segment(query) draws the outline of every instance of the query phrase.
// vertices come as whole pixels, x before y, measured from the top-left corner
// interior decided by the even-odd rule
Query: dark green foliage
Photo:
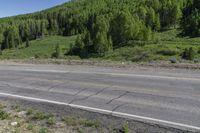
[[[29,47],[29,39],[27,37],[26,42],[26,47]]]
[[[70,49],[70,51],[65,54],[67,55],[76,55],[82,57],[87,57],[87,54],[85,50],[85,45],[83,41],[83,39],[81,35],[77,36],[75,43],[75,45],[71,44]]]
[[[31,114],[30,119],[35,120],[42,120],[51,118],[54,116],[51,114],[49,114],[41,112],[35,112]]]
[[[197,53],[200,54],[200,48],[199,48]]]
[[[60,45],[57,45],[55,49],[55,51],[52,55],[52,58],[60,58],[61,56],[61,50]]]
[[[183,30],[183,35],[187,35],[193,37],[199,37],[200,35],[200,1],[198,0],[191,0],[189,1],[188,2],[186,7],[183,11],[183,16],[181,22],[181,27]]]
[[[122,12],[116,15],[116,17],[112,20],[111,25],[111,34],[114,46],[116,47],[120,47],[124,45],[130,40],[136,40],[140,39],[139,34],[141,31],[141,26],[145,27],[137,18],[137,17],[135,18],[131,15],[129,11],[125,11],[127,12]]]
[[[98,121],[94,120],[85,119],[74,116],[68,116],[64,118],[63,119],[63,120],[67,125],[72,126],[78,126],[76,125],[80,126],[89,127],[99,128],[100,127],[100,123]]]
[[[182,58],[188,60],[193,60],[194,58],[195,52],[191,46],[190,48],[186,48],[182,54]]]
[[[106,54],[104,53],[112,50],[112,43],[111,36],[109,34],[109,24],[105,17],[103,16],[94,16],[93,20],[91,21],[94,21],[93,24],[92,28],[89,27],[87,31],[83,36],[82,42],[84,46],[81,48],[88,54],[94,54],[101,55],[99,56]]]
[[[128,123],[125,123],[122,128],[122,133],[129,133],[129,127]]]
[[[0,120],[3,120],[8,118],[9,116],[9,114],[2,110],[0,110]]]
[[[171,58],[170,61],[172,63],[177,63],[178,62],[176,58]]]
[[[161,50],[156,53],[159,54],[168,56],[172,56],[177,54],[177,52],[173,50],[169,50],[167,49],[165,50]]]
[[[45,128],[41,128],[39,132],[40,133],[48,133],[48,130]]]

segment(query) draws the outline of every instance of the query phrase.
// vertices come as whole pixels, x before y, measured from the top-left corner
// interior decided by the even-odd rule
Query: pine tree
[[[26,37],[26,47],[29,47],[30,46],[29,41],[28,37],[27,39]]]
[[[109,41],[110,37],[108,35],[109,27],[108,23],[105,18],[106,17],[100,16],[102,17],[98,17],[96,18],[96,22],[94,28],[94,29],[96,33],[93,34],[95,34],[94,41],[94,52],[100,55],[104,55],[107,52],[111,50],[112,50],[112,43],[110,39]]]
[[[113,21],[111,25],[111,34],[114,46],[116,47],[120,47],[124,45],[127,41],[132,40],[138,39],[138,35],[140,30],[140,26],[141,24],[139,20],[138,20],[136,16],[134,20],[134,17],[129,13],[131,12],[125,11],[127,12],[122,12],[118,15],[117,16]]]

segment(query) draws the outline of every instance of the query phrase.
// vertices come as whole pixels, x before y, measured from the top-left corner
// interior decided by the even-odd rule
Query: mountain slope
[[[1,50],[10,49],[17,49],[23,45],[29,46],[29,41],[48,36],[56,35],[65,36],[70,36],[77,35],[77,38],[73,46],[67,55],[77,55],[83,58],[94,57],[100,57],[105,56],[114,51],[123,47],[136,46],[140,46],[158,43],[159,37],[157,33],[165,30],[174,29],[178,27],[183,28],[180,33],[183,33],[188,26],[184,26],[185,17],[187,16],[186,11],[189,10],[192,15],[188,16],[194,16],[193,10],[199,9],[194,5],[198,4],[198,0],[122,0],[73,0],[62,5],[39,12],[0,19],[0,40]],[[189,53],[194,53],[191,49]],[[185,51],[181,49],[180,53]],[[190,24],[194,24],[192,20]],[[196,18],[193,17],[195,22]],[[175,38],[178,35],[174,35]]]

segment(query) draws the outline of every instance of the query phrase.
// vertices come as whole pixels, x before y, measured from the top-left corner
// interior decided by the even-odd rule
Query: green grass
[[[70,116],[63,118],[63,120],[67,125],[71,126],[75,126],[79,125],[80,126],[81,125],[85,127],[93,127],[97,128],[101,125],[100,124],[98,121],[94,120],[90,120],[81,118],[74,116],[72,116],[68,117]]]
[[[51,114],[46,113],[42,112],[34,112],[30,118],[30,119],[35,120],[41,120],[53,118],[54,116]]]
[[[192,38],[182,37],[178,37],[179,32],[176,30],[170,30],[165,32],[157,33],[155,35],[155,41],[151,42],[148,42],[148,44],[141,46],[136,44],[132,44],[128,46],[117,49],[110,53],[105,56],[104,59],[114,60],[121,61],[131,61],[135,62],[140,61],[150,61],[161,60],[168,61],[173,58],[176,58],[177,60],[181,60],[181,55],[183,52],[185,48],[189,48],[191,47],[194,49],[195,53],[195,58],[200,61],[200,38]]]
[[[4,110],[0,110],[0,120],[8,119],[9,118],[9,114],[5,111]]]
[[[155,40],[144,45],[139,44],[131,43],[127,46],[116,49],[109,53],[107,53],[105,57],[97,58],[99,59],[118,61],[128,61],[137,62],[141,61],[145,62],[154,61],[167,61],[174,60],[174,59],[181,62],[186,60],[181,60],[181,55],[183,52],[185,48],[189,48],[191,47],[194,49],[195,53],[195,60],[197,60],[197,62],[200,62],[200,38],[179,37],[179,31],[175,30],[170,30],[162,32],[158,33],[155,33]],[[67,57],[64,55],[70,49],[70,45],[75,43],[74,42],[77,36],[68,37],[54,36],[51,36],[36,40],[30,42],[30,47],[26,48],[25,48],[24,44],[20,49],[4,50],[0,56],[0,59],[22,59],[39,58],[44,59],[53,57],[52,56],[52,55],[55,51],[56,46],[59,45],[61,49],[61,57],[59,58],[73,58],[78,59],[80,58],[72,57]]]
[[[51,57],[54,52],[57,45],[60,45],[63,55],[65,54],[68,49],[69,51],[70,45],[71,43],[72,45],[76,37],[74,36],[70,37],[54,36],[50,36],[42,39],[38,39],[30,42],[30,47],[26,48],[24,43],[19,49],[4,50],[0,56],[0,59],[20,59],[37,58],[51,58]]]

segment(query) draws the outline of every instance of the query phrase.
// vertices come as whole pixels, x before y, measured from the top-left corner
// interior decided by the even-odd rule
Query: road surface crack
[[[78,99],[74,99],[68,103],[70,104],[74,103],[73,102],[86,100],[87,99],[93,96],[97,95],[101,93],[105,90],[113,86],[108,86],[110,87],[106,87],[95,93],[85,97]],[[83,92],[82,90],[79,94],[82,92]],[[85,90],[86,90],[86,89],[85,88]],[[77,95],[78,95],[78,94],[77,93]],[[76,95],[75,94],[75,96],[76,96]]]
[[[76,96],[80,94],[82,92],[88,89],[86,88],[79,90],[78,92],[71,96]]]
[[[50,91],[56,87],[61,86],[59,85],[63,85],[59,83],[60,84],[53,85],[48,88],[48,91]],[[64,84],[64,83],[63,82],[63,84]]]
[[[113,109],[112,108],[112,112],[114,112],[121,107],[128,104],[129,103],[125,103],[121,104],[117,106]]]
[[[105,104],[109,104],[113,102],[113,101],[118,99],[128,94],[129,92],[127,90],[126,92],[117,97],[112,99],[108,102]]]

